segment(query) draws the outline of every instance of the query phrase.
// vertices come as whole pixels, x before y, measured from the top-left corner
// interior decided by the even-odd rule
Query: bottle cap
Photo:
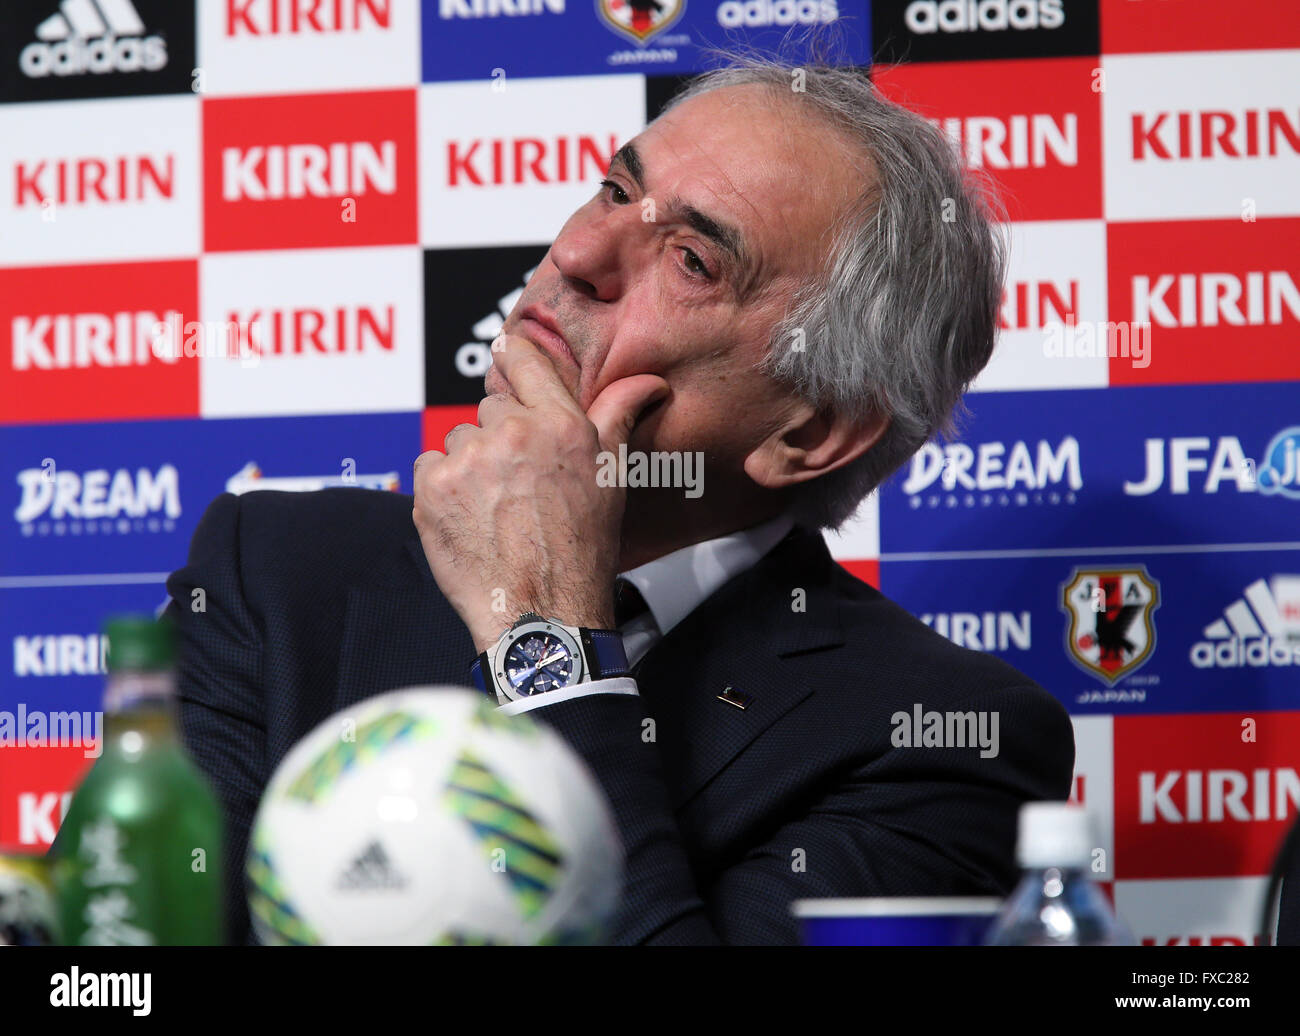
[[[1093,844],[1091,817],[1083,808],[1062,802],[1029,802],[1022,805],[1019,814],[1019,834],[1017,848],[1017,859],[1020,866],[1025,869],[1086,867],[1090,861]]]
[[[174,660],[174,633],[170,619],[156,619],[147,615],[122,615],[112,617],[104,623],[103,630],[108,642],[107,668],[110,673],[130,670],[170,670]]]

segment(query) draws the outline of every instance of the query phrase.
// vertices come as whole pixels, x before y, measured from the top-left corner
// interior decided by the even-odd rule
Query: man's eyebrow
[[[638,153],[633,143],[627,142],[613,156],[610,163],[610,171],[617,164],[622,164],[637,185],[639,189],[644,190],[643,167]]]
[[[684,221],[701,235],[713,241],[731,256],[734,271],[737,275],[734,279],[738,289],[743,279],[740,275],[750,270],[747,255],[743,240],[738,231],[726,224],[721,223],[692,206],[682,202],[678,199],[670,198],[668,206],[670,211],[680,213]]]
[[[725,251],[731,259],[729,280],[737,294],[743,296],[748,289],[753,270],[742,235],[734,228],[713,218],[675,197],[670,197],[665,204],[670,213],[679,215],[683,221],[698,233],[712,241]],[[611,171],[616,164],[622,164],[641,192],[645,190],[643,165],[634,144],[627,142],[615,153],[610,164]]]

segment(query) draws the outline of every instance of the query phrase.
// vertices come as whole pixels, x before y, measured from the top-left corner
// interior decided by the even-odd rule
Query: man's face
[[[504,331],[527,338],[547,352],[568,389],[584,411],[613,381],[640,373],[658,374],[670,384],[671,396],[634,433],[632,445],[644,449],[705,451],[712,464],[721,461],[737,474],[745,456],[786,419],[798,403],[789,392],[759,372],[775,323],[783,318],[795,288],[824,267],[833,220],[862,189],[861,174],[834,133],[800,116],[796,101],[753,85],[716,90],[684,103],[652,124],[614,159],[607,184],[568,220],[506,321]],[[494,367],[484,380],[488,393],[510,391]]]

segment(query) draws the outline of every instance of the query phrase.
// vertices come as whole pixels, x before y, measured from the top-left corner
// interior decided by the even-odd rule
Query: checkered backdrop
[[[353,484],[409,491],[411,460],[474,410],[494,334],[566,216],[591,196],[615,148],[643,128],[713,43],[771,47],[792,28],[834,25],[843,63],[868,66],[882,90],[939,123],[966,159],[1002,186],[1013,249],[998,351],[971,394],[962,436],[927,446],[833,543],[840,560],[955,642],[1000,655],[1054,692],[1073,713],[1079,749],[1074,794],[1097,818],[1098,875],[1141,940],[1156,943],[1249,943],[1271,855],[1300,803],[1300,476],[1300,348],[1300,9],[1271,0],[920,0],[870,5],[864,0],[243,0],[8,0],[0,16],[0,481],[11,508],[0,520],[0,636],[14,651],[0,671],[0,844],[38,849],[48,844],[89,755],[83,746],[43,747],[31,716],[99,708],[103,615],[158,606],[204,507],[220,491]]]

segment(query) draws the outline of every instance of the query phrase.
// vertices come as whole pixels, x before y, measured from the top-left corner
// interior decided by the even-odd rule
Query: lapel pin
[[[728,684],[717,698],[742,710],[744,710],[753,698]]]

